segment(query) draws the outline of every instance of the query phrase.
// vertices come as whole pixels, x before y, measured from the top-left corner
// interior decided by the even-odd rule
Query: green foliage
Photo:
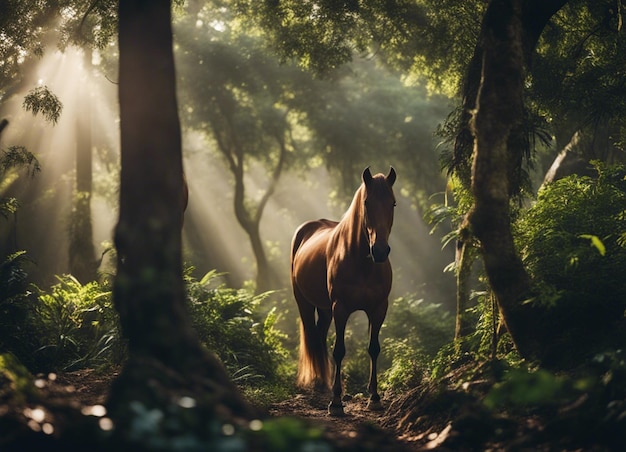
[[[329,452],[333,450],[330,444],[326,443],[322,438],[323,431],[318,427],[308,425],[300,419],[284,417],[263,421],[253,421],[249,435],[255,450],[290,451],[306,451]]]
[[[426,222],[432,226],[431,234],[438,228],[442,227],[450,231],[442,238],[442,248],[447,246],[458,238],[460,233],[459,229],[465,216],[469,211],[473,203],[473,197],[469,189],[455,175],[451,175],[448,179],[446,193],[434,195],[429,199],[430,204],[425,210],[424,218]],[[443,201],[437,201],[438,196],[443,196]]]
[[[10,399],[22,403],[34,395],[36,389],[33,383],[33,376],[16,357],[11,353],[2,353],[0,356],[0,402],[5,403]]]
[[[463,2],[426,0],[418,2],[410,0],[387,2],[375,1],[301,2],[297,0],[274,2],[240,1],[239,7],[244,15],[262,27],[267,37],[283,58],[296,60],[303,66],[325,76],[341,65],[351,60],[355,54],[379,54],[387,63],[419,75],[428,75],[437,87],[454,94],[467,62],[471,57],[485,3],[480,1]]]
[[[620,29],[623,13],[609,0],[601,0],[593,2],[570,2],[556,14],[540,40],[534,57],[530,92],[533,99],[545,111],[549,111],[550,119],[561,127],[567,122],[596,133],[599,122],[608,121],[623,128],[626,103],[621,93],[626,66],[625,52],[626,40]]]
[[[28,175],[33,176],[42,169],[36,157],[23,146],[10,146],[7,150],[3,150],[0,156],[0,172],[4,177],[8,171],[12,169],[18,169],[25,168]]]
[[[382,388],[401,390],[416,386],[430,370],[430,363],[441,347],[452,339],[454,332],[454,318],[439,305],[425,302],[411,294],[394,300],[390,307],[380,335],[381,345],[381,353],[378,361],[380,384]],[[366,393],[369,374],[368,338],[366,334],[355,333],[366,329],[351,320],[351,324],[346,336],[346,346],[348,350],[343,368],[347,393]]]
[[[23,108],[27,111],[31,111],[35,115],[41,112],[45,119],[56,124],[60,116],[63,106],[61,102],[56,95],[49,90],[47,86],[38,86],[30,91],[25,97],[23,103]]]
[[[32,363],[32,358],[28,359],[37,345],[37,333],[32,324],[31,309],[32,304],[29,289],[28,274],[26,268],[30,261],[25,251],[20,251],[8,256],[5,261],[0,264],[0,350],[12,352],[24,362]]]
[[[501,363],[507,366],[516,366],[522,361],[513,344],[509,333],[501,330],[505,330],[500,323],[500,316],[492,293],[488,290],[483,291],[474,291],[471,296],[473,304],[467,311],[468,321],[476,326],[472,333],[445,344],[438,352],[431,363],[431,378],[438,380],[444,377],[459,367],[466,366],[471,362],[476,368],[485,363]]]
[[[251,291],[243,289],[237,290],[222,286],[211,287],[211,282],[219,276],[215,271],[210,271],[199,281],[187,276],[187,299],[195,328],[201,339],[208,349],[216,353],[230,372],[233,380],[241,384],[251,384],[255,382],[274,381],[283,375],[286,358],[288,354],[282,345],[283,334],[274,327],[279,315],[272,309],[263,320],[258,314],[259,308],[270,293],[255,295]]]
[[[352,195],[363,167],[369,165],[385,168],[392,162],[405,162],[402,172],[405,187],[413,183],[417,190],[430,192],[441,185],[432,132],[438,120],[444,117],[447,100],[429,93],[421,86],[408,86],[401,73],[388,70],[378,58],[360,59],[344,68],[334,71],[329,79],[318,79],[309,71],[302,70],[290,59],[280,62],[273,50],[266,47],[262,38],[257,36],[239,22],[240,18],[225,8],[219,13],[206,6],[198,15],[200,26],[191,22],[189,17],[177,24],[177,40],[180,45],[176,59],[184,80],[180,95],[183,122],[192,127],[210,131],[217,148],[232,154],[229,166],[241,158],[249,162],[256,160],[271,170],[276,166],[280,147],[276,137],[284,136],[283,140],[289,151],[285,156],[285,169],[313,167],[323,164],[341,178],[341,193]],[[288,10],[292,5],[285,4],[280,7]]]
[[[50,368],[69,370],[83,367],[119,363],[124,353],[120,338],[117,314],[112,305],[111,292],[109,286],[94,281],[83,285],[71,275],[57,276],[59,282],[50,288],[49,292],[39,290],[34,311],[33,323],[40,336],[40,347],[36,352],[37,364],[45,369]]]
[[[11,1],[3,1],[0,5],[0,28],[3,32],[0,44],[0,93],[8,85],[19,79],[20,67],[26,56],[31,54],[39,56],[43,54],[43,43],[47,25],[58,9],[57,2],[22,0],[15,0]]]
[[[430,357],[434,356],[441,347],[451,339],[453,333],[454,317],[440,305],[429,303],[422,299],[418,299],[411,295],[406,295],[393,301],[388,313],[385,323],[389,340],[397,340],[407,344],[410,348],[415,350],[419,353]]]
[[[61,33],[59,47],[64,48],[69,45],[73,44],[83,47],[91,47],[102,49],[115,39],[117,31],[117,10],[118,2],[114,0],[100,0],[95,2],[87,0],[80,0],[78,1],[72,1],[70,6],[66,8],[60,28]]]
[[[0,154],[0,182],[4,182],[11,170],[25,169],[27,174],[32,177],[41,170],[40,165],[36,157],[23,146],[11,146],[6,150],[2,150]],[[20,205],[16,198],[10,197],[0,199],[0,215],[8,219],[12,215],[16,213]]]
[[[386,353],[392,357],[391,366],[385,370],[381,383],[386,387],[399,390],[418,387],[423,380],[427,373],[432,357],[425,355],[419,350],[413,349],[408,338],[395,340],[388,340],[386,346]]]
[[[91,282],[84,285],[70,275],[57,276],[58,283],[46,290],[36,288],[35,295],[27,291],[27,275],[22,268],[26,258],[24,253],[17,253],[0,266],[0,276],[4,284],[0,284],[0,345],[3,350],[11,351],[33,371],[66,370],[120,364],[125,355],[125,345],[120,336],[118,316],[112,304],[111,291],[107,283]],[[213,280],[219,276],[214,270],[199,281],[187,277],[188,300],[193,322],[202,342],[224,362],[233,380],[244,388],[251,397],[266,405],[271,397],[285,398],[290,387],[283,384],[288,370],[288,353],[282,344],[286,337],[276,326],[279,316],[274,308],[260,316],[261,305],[270,294],[255,295],[249,290],[236,290],[222,286],[210,287]]]
[[[552,183],[540,191],[536,204],[521,216],[520,220],[515,224],[516,239],[525,267],[543,293],[531,301],[559,308],[568,313],[564,320],[581,314],[590,323],[611,321],[622,316],[626,307],[626,287],[623,282],[623,270],[626,265],[626,249],[620,245],[619,239],[626,229],[624,214],[626,210],[626,167],[606,167],[598,165],[599,177],[595,179],[572,176]]]
[[[484,399],[484,404],[491,409],[505,406],[524,407],[555,406],[561,404],[570,397],[568,380],[563,377],[559,377],[544,369],[539,369],[532,372],[525,369],[518,368],[509,371],[502,382],[495,384]]]
[[[506,369],[500,376],[496,376],[496,382],[489,390],[483,400],[484,406],[495,412],[519,413],[524,415],[533,414],[547,417],[545,422],[552,430],[570,432],[571,437],[588,441],[593,438],[596,442],[600,436],[602,441],[610,445],[618,443],[623,436],[624,421],[626,414],[626,405],[623,400],[626,395],[626,362],[623,349],[603,351],[574,372],[556,374],[545,369],[530,369],[524,364]]]
[[[320,73],[325,74],[349,60],[352,55],[352,44],[346,35],[355,40],[359,34],[353,32],[360,19],[356,13],[359,8],[358,2],[325,2],[321,4],[312,2],[284,1],[282,2],[240,2],[243,13],[247,16],[257,18],[285,59],[297,59],[304,67],[313,68]],[[358,50],[364,50],[363,43],[357,42]]]

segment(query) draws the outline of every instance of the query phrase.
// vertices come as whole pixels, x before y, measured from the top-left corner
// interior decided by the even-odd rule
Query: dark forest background
[[[95,424],[92,440],[160,449],[183,437],[199,448],[236,439],[255,448],[270,436],[250,440],[244,427],[235,436],[219,434],[221,424],[259,417],[260,408],[293,396],[299,321],[289,285],[289,243],[298,224],[317,218],[339,219],[359,185],[363,168],[385,173],[391,165],[398,172],[396,217],[390,242],[394,276],[389,313],[381,333],[380,383],[388,401],[406,396],[405,412],[422,412],[441,388],[460,397],[447,412],[453,418],[470,403],[480,407],[480,423],[491,427],[477,442],[494,441],[502,415],[523,413],[548,420],[554,411],[563,414],[563,425],[548,424],[548,433],[584,423],[587,427],[558,440],[567,447],[613,447],[623,442],[626,391],[624,355],[626,223],[624,8],[620,1],[441,1],[421,0],[313,2],[290,1],[170,1],[112,0],[35,2],[12,0],[0,5],[0,238],[0,360],[2,401],[13,408],[34,403],[33,376],[96,368],[104,374],[118,372],[106,408],[114,430]],[[366,393],[368,369],[366,319],[358,313],[350,321],[344,383],[349,394]],[[154,410],[162,415],[143,431],[137,424]],[[10,409],[3,423],[24,418],[20,408]],[[419,429],[409,413],[400,423],[405,430]],[[298,444],[314,441],[303,433]]]

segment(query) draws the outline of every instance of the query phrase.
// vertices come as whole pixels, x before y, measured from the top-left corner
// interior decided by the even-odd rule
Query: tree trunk
[[[452,168],[466,185],[470,185],[471,168],[469,164],[474,142],[474,137],[470,125],[472,117],[472,112],[475,108],[482,75],[484,55],[484,38],[488,24],[483,22],[480,35],[472,57],[469,63],[462,88],[463,105],[459,121],[457,136],[455,141]],[[569,0],[527,0],[522,2],[520,18],[521,22],[521,39],[523,63],[530,65],[533,53],[543,30],[552,16],[566,4]],[[518,168],[512,168],[514,172]],[[520,150],[520,159],[522,150]]]
[[[256,206],[246,200],[244,177],[244,153],[242,147],[234,140],[233,148],[228,147],[223,141],[218,140],[218,147],[226,159],[235,180],[234,195],[233,203],[236,219],[249,238],[257,266],[256,286],[255,293],[261,293],[279,287],[278,277],[275,273],[267,258],[260,234],[260,223],[267,203],[274,192],[283,170],[287,152],[286,146],[283,138],[277,133],[276,138],[280,148],[279,158],[270,178],[267,188]],[[215,136],[219,136],[218,128],[214,127]]]
[[[253,224],[250,230],[246,230],[249,237],[257,265],[256,288],[256,293],[262,293],[277,287],[276,275],[275,275],[271,266],[268,261],[259,231],[259,221],[258,223]]]
[[[485,269],[506,325],[521,355],[527,358],[534,358],[539,350],[530,333],[533,328],[524,302],[530,295],[530,280],[515,249],[510,226],[510,155],[507,144],[511,131],[519,125],[522,119],[523,109],[522,92],[524,54],[522,42],[521,9],[520,0],[495,0],[490,3],[484,20],[482,80],[473,117],[474,155],[472,170],[472,187],[475,203],[466,220],[475,236],[480,240]]]
[[[455,341],[472,333],[475,329],[475,325],[469,320],[468,311],[470,307],[470,302],[471,288],[470,284],[471,280],[472,266],[475,260],[476,253],[474,244],[469,237],[467,233],[465,238],[459,238],[457,243],[456,258],[456,279],[457,291],[456,298],[457,302],[456,309],[455,336]]]
[[[259,204],[256,216],[249,211],[250,207],[246,208],[245,195],[245,187],[243,181],[243,171],[235,173],[235,185],[234,208],[238,222],[250,240],[252,250],[257,266],[256,285],[255,289],[256,293],[261,293],[274,288],[276,281],[270,265],[267,258],[260,234],[260,226],[261,214],[265,204]]]
[[[485,88],[483,79],[485,59],[493,57],[493,49],[487,56],[485,46],[489,45],[493,46],[493,39],[488,39],[501,19],[498,15],[502,11],[497,11],[499,2],[491,2],[482,25],[480,36],[473,55],[469,63],[462,89],[463,102],[456,139],[454,145],[454,156],[451,168],[464,184],[471,185],[481,181],[481,174],[476,175],[476,130],[471,127],[472,115],[478,104],[480,90],[491,89],[491,87]],[[530,64],[532,54],[543,30],[551,17],[565,4],[568,0],[534,0],[522,2],[517,13],[517,55],[520,72],[524,63]],[[506,203],[506,213],[501,213],[508,216],[508,199],[519,190],[519,176],[524,150],[518,143],[526,143],[525,139],[516,139],[517,146],[510,145],[509,135],[525,133],[520,125],[522,110],[519,110],[517,118],[508,125],[500,145],[505,146],[500,152],[507,153],[506,159],[498,163],[498,173],[495,177],[501,177],[508,193],[500,193],[506,199],[499,199],[500,204]],[[469,227],[470,223],[467,217],[460,229],[464,237],[459,244],[457,268],[457,315],[455,333],[456,338],[468,334],[472,329],[464,315],[469,303],[469,290],[466,276],[469,272],[471,244],[473,231]],[[504,228],[511,230],[506,218],[501,219]],[[471,152],[475,161],[472,167],[469,163]],[[517,107],[522,109],[520,90]],[[482,167],[483,156],[480,155],[478,169]],[[516,75],[521,81],[522,73]],[[481,108],[492,108],[484,105]],[[508,251],[507,256],[513,256]],[[493,208],[498,209],[495,204]]]
[[[83,284],[97,279],[97,273],[98,263],[95,256],[95,250],[93,242],[93,231],[91,211],[92,185],[92,144],[91,121],[91,105],[90,88],[85,82],[77,88],[82,91],[77,105],[76,158],[76,183],[71,220],[69,253],[70,273]],[[91,50],[85,50],[84,62],[86,72],[91,68]]]
[[[213,413],[234,413],[244,416],[251,416],[252,411],[241,397],[216,358],[207,353],[194,332],[185,304],[182,270],[181,235],[184,194],[180,127],[175,89],[175,72],[172,48],[170,0],[119,0],[119,87],[121,146],[120,217],[115,231],[118,265],[114,288],[114,303],[119,313],[122,331],[128,342],[129,357],[121,375],[113,385],[108,405],[111,415],[116,423],[115,434],[122,438],[130,432],[138,401],[147,410],[157,409],[164,413],[177,397],[189,395],[199,403],[223,406],[221,410],[213,409]]]

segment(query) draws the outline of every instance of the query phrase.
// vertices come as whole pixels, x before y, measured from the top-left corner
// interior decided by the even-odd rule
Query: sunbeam
[[[30,181],[22,175],[9,184],[5,180],[4,194],[17,197],[22,205],[16,216],[1,225],[5,252],[26,248],[36,264],[32,275],[39,284],[54,281],[54,275],[68,273],[68,228],[76,177],[75,167],[78,119],[89,108],[94,185],[91,206],[94,244],[97,258],[103,252],[105,242],[112,243],[112,233],[117,217],[117,174],[119,163],[119,122],[117,108],[117,86],[95,68],[82,51],[70,47],[64,52],[48,51],[32,70],[32,77],[4,102],[1,114],[11,122],[2,135],[2,146],[24,145],[39,158],[43,171]],[[235,219],[233,208],[233,177],[202,132],[186,131],[183,142],[184,164],[190,191],[183,232],[185,264],[195,267],[196,277],[214,269],[225,274],[226,282],[238,287],[255,278],[256,266],[249,239]],[[285,171],[266,207],[259,227],[269,260],[284,287],[288,287],[289,246],[293,232],[302,222],[320,218],[339,219],[343,210],[328,201],[333,189],[329,173],[322,167],[307,171],[306,176]],[[410,292],[426,293],[430,300],[450,305],[450,293],[441,287],[451,287],[451,280],[441,272],[452,257],[441,253],[438,238],[430,236],[418,213],[410,207],[410,200],[399,195],[396,220],[390,242],[395,273],[392,298]],[[56,126],[25,111],[21,103],[28,90],[39,85],[46,86],[64,103],[61,116]],[[269,173],[251,164],[254,169],[247,177],[247,194],[253,199],[267,186]],[[398,166],[400,187],[403,177],[401,162],[391,162]]]
[[[92,154],[95,149],[101,150],[94,155],[94,173],[106,171],[106,166],[99,158],[105,150],[109,153],[118,153],[118,134],[117,113],[114,108],[116,86],[105,80],[91,65],[82,51],[70,47],[63,52],[49,49],[32,70],[30,78],[24,83],[2,105],[2,116],[7,118],[10,124],[3,136],[2,146],[21,145],[36,155],[43,170],[30,181],[21,176],[9,186],[3,196],[11,195],[17,197],[22,206],[5,230],[17,226],[18,235],[8,248],[26,249],[36,264],[32,274],[37,282],[51,282],[54,274],[68,273],[68,228],[76,177],[75,164],[76,160],[79,119],[82,115],[90,119]],[[36,86],[45,86],[58,97],[64,106],[57,124],[51,124],[39,116],[35,117],[22,109],[22,101],[27,92]],[[111,229],[115,219],[115,210],[111,208],[112,199],[105,200],[95,189],[92,207],[92,221],[95,226],[93,240],[97,247],[104,241],[111,241]],[[103,174],[94,177],[97,181]]]

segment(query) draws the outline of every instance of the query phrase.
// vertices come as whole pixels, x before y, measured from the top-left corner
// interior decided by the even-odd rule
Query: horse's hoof
[[[370,399],[368,402],[367,407],[368,410],[373,411],[380,411],[384,410],[384,407],[380,401],[375,401]]]
[[[339,417],[344,416],[344,412],[343,405],[342,404],[336,405],[331,402],[328,407],[328,415],[335,417]]]

